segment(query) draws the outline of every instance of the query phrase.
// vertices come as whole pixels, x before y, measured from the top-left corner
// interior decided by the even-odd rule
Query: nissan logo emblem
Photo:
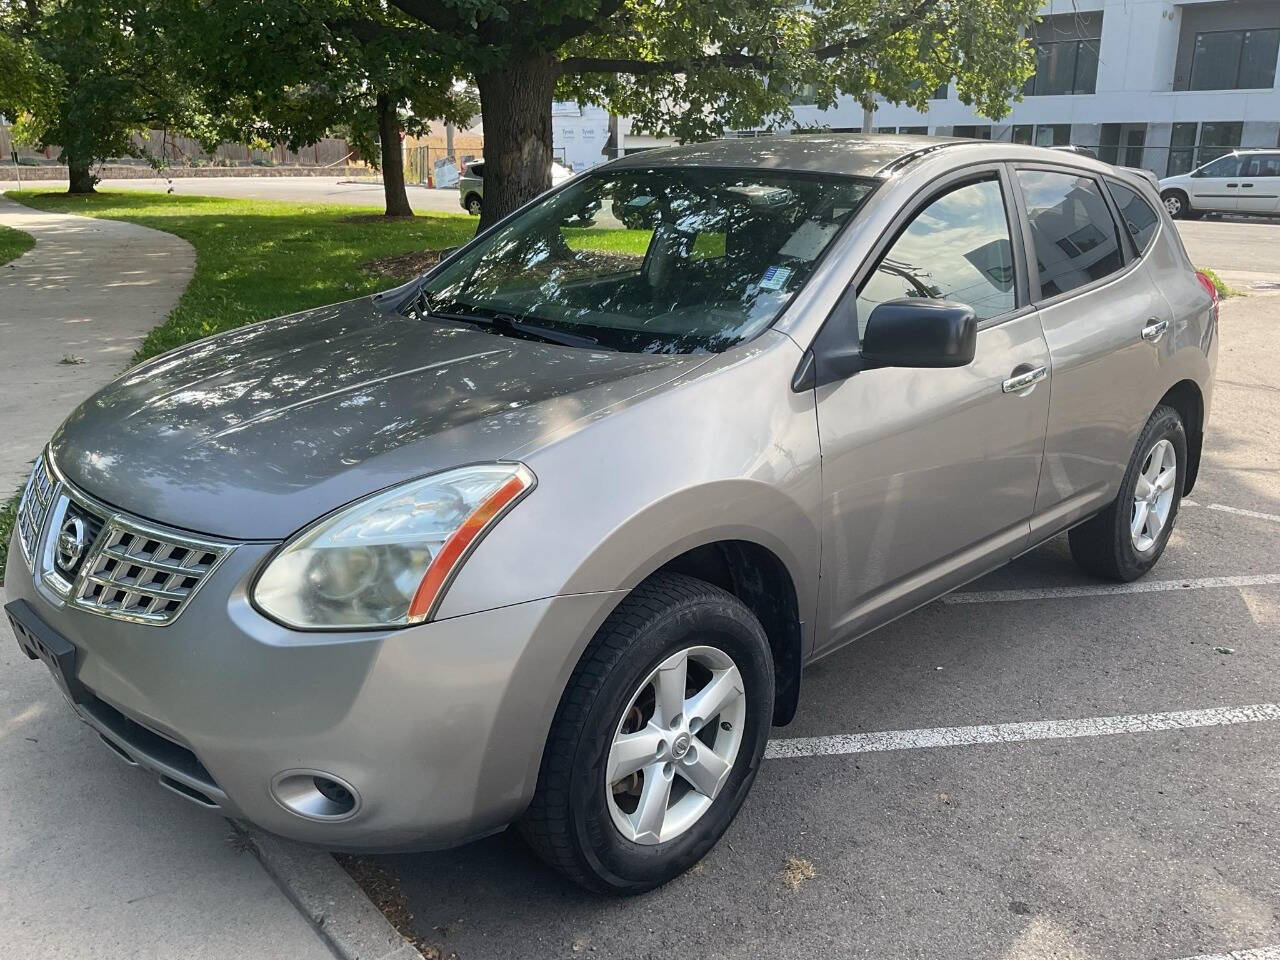
[[[67,518],[59,531],[56,542],[55,559],[56,566],[63,572],[70,573],[74,571],[88,546],[86,525],[81,518],[73,516]]]

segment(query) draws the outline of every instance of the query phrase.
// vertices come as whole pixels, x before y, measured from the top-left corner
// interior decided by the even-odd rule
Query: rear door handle
[[[1031,387],[1047,377],[1048,370],[1047,366],[1041,366],[1028,371],[1011,377],[1003,381],[1003,393],[1018,393]]]
[[[1234,188],[1240,185],[1236,182],[1230,182],[1226,184],[1226,188]]]
[[[1168,320],[1157,320],[1153,318],[1143,329],[1141,335],[1144,340],[1154,343],[1159,341],[1168,328],[1169,324]]]
[[[1254,187],[1254,183],[1242,183],[1240,186],[1243,188],[1250,188]]]

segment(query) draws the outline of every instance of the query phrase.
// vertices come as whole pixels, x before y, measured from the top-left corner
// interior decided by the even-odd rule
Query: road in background
[[[283,200],[307,203],[349,204],[382,208],[385,204],[381,182],[334,177],[201,177],[165,179],[105,179],[97,186],[100,191],[141,190],[190,195]],[[406,190],[414,211],[462,213],[457,189],[433,189],[410,185]],[[52,192],[65,192],[65,184],[60,181],[34,181],[24,184],[24,188]],[[17,189],[17,181],[0,181],[0,192]]]

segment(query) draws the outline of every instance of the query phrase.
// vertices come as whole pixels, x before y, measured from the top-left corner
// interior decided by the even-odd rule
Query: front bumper
[[[369,851],[419,849],[453,845],[498,829],[520,815],[532,795],[546,735],[564,685],[585,644],[620,596],[615,592],[546,598],[388,632],[306,633],[288,630],[259,615],[248,602],[247,586],[271,544],[237,546],[174,622],[162,627],[115,620],[67,607],[33,578],[15,542],[5,575],[8,599],[73,646],[68,674],[77,712],[123,758],[156,774],[163,785],[198,804],[290,838],[334,849]],[[313,820],[292,812],[276,799],[271,783],[280,773],[295,770],[315,771],[352,785],[360,796],[358,806],[346,820]]]

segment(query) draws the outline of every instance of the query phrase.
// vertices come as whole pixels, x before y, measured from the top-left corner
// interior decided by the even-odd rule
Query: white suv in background
[[[1166,208],[1173,218],[1194,218],[1206,212],[1234,212],[1257,215],[1280,215],[1280,148],[1236,151],[1209,162],[1186,174],[1160,180],[1160,194]]]

